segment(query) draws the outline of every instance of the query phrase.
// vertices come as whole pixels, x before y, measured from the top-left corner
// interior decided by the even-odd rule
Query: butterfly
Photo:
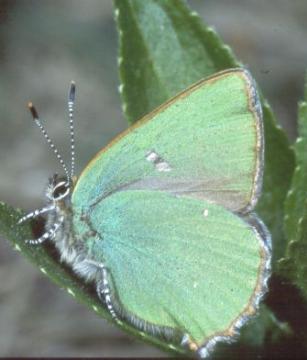
[[[220,72],[193,85],[156,109],[117,137],[91,160],[77,179],[74,173],[75,149],[73,118],[76,84],[71,84],[68,101],[71,151],[70,170],[66,165],[42,124],[35,107],[30,102],[29,107],[34,120],[57,157],[64,170],[64,176],[53,175],[46,191],[47,206],[22,217],[20,223],[43,214],[46,218],[45,232],[37,239],[28,240],[29,244],[38,245],[48,240],[57,248],[61,260],[71,267],[74,273],[85,282],[94,284],[99,298],[109,312],[115,322],[130,324],[139,331],[160,339],[168,344],[182,347],[205,359],[219,342],[230,342],[235,338],[243,324],[256,312],[260,301],[267,290],[267,283],[270,273],[271,247],[270,235],[265,225],[253,211],[261,192],[264,161],[264,139],[261,106],[254,81],[247,70],[235,68]]]

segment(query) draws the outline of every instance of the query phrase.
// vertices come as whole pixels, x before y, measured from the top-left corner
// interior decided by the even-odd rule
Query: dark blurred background
[[[77,81],[76,129],[77,151],[77,172],[81,170],[96,152],[128,125],[122,115],[118,89],[117,62],[117,38],[111,1],[85,0],[20,0],[16,1],[0,1],[0,125],[0,199],[14,206],[30,210],[42,207],[44,190],[48,176],[60,169],[33,123],[25,105],[30,99],[35,103],[51,135],[67,160],[69,145],[66,100],[70,79]],[[0,239],[0,356],[159,356],[164,355],[157,350],[132,339],[101,319],[53,284],[9,245],[4,239]],[[201,0],[192,0],[188,3],[211,25],[234,50],[239,59],[247,65],[273,107],[280,123],[293,141],[296,134],[296,105],[303,92],[303,80],[307,62],[307,0]]]

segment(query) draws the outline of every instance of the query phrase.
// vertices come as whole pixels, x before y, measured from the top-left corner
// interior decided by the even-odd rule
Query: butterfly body
[[[263,165],[263,136],[261,108],[253,80],[246,70],[232,69],[215,75],[191,87],[147,116],[96,155],[75,183],[54,178],[50,182],[48,199],[50,208],[47,219],[46,233],[58,249],[62,260],[69,264],[75,273],[85,281],[94,283],[98,295],[116,322],[126,322],[139,330],[178,346],[184,346],[204,357],[209,354],[217,342],[231,340],[238,330],[255,312],[261,298],[266,290],[270,267],[270,236],[264,224],[252,211],[261,192]]]

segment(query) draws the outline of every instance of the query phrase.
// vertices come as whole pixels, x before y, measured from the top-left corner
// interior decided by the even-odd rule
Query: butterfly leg
[[[26,221],[32,218],[35,218],[44,213],[47,212],[51,211],[55,209],[55,208],[52,204],[52,206],[45,207],[41,209],[38,209],[32,212],[31,212],[19,219],[18,224],[21,224]]]
[[[110,284],[108,272],[106,268],[103,264],[99,264],[99,270],[96,289],[98,296],[102,302],[106,304],[108,310],[112,317],[115,321],[120,322],[119,317],[117,313],[116,308],[118,308],[117,303],[113,297],[113,293]]]
[[[53,224],[52,225],[42,236],[36,239],[26,240],[26,243],[33,245],[37,245],[41,244],[47,240],[51,240],[55,237],[57,232],[58,232],[64,221],[64,216],[60,217],[59,221]]]

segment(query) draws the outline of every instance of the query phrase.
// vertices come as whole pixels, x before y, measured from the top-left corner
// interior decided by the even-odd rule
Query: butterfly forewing
[[[102,150],[90,163],[79,179],[73,197],[75,203],[81,198],[89,204],[95,203],[113,192],[131,189],[146,189],[166,191],[176,195],[208,200],[219,204],[231,210],[243,212],[252,208],[255,204],[260,190],[262,178],[263,137],[258,100],[252,80],[246,71],[237,69],[221,73],[197,84],[176,97],[142,120],[134,127],[117,138],[110,147]]]

